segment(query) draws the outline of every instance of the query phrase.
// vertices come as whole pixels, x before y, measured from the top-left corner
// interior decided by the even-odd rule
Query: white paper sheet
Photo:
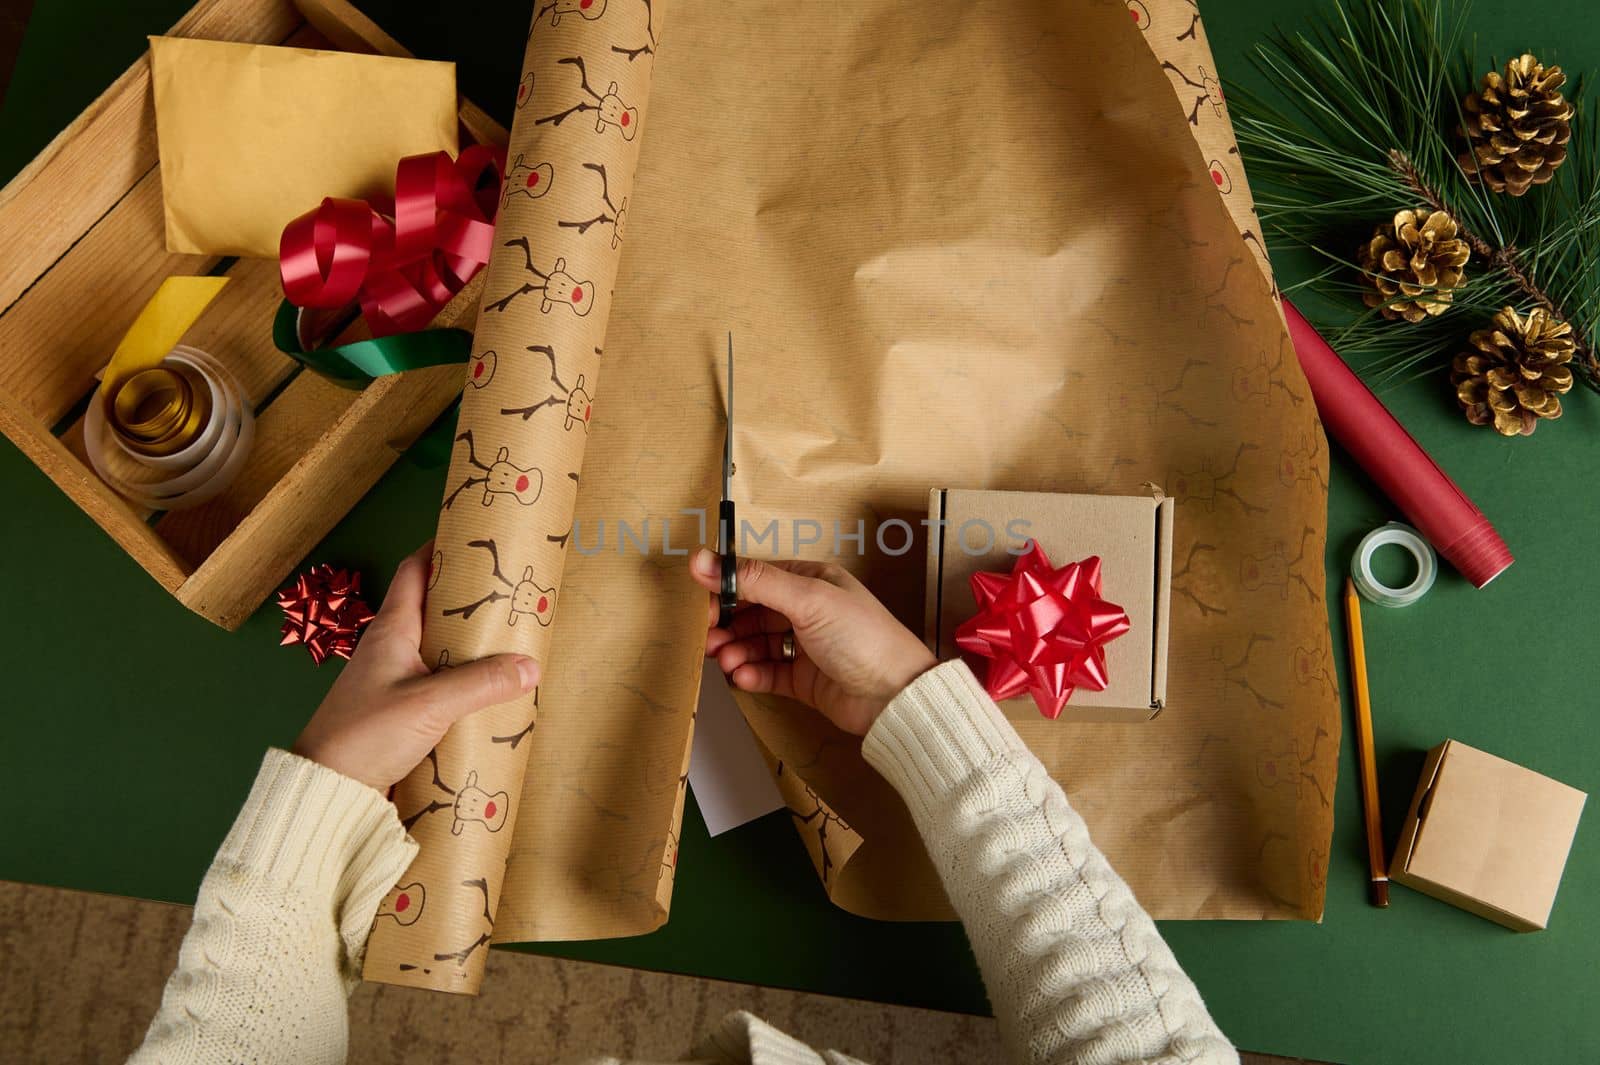
[[[707,659],[703,671],[689,772],[689,784],[712,837],[784,807],[784,802],[745,720],[735,704],[727,682],[713,659]]]

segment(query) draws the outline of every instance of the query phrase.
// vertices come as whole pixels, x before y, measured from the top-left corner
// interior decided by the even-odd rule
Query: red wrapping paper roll
[[[1290,302],[1282,301],[1290,335],[1325,428],[1445,558],[1476,587],[1482,588],[1514,562],[1511,552],[1484,515],[1423,450]]]

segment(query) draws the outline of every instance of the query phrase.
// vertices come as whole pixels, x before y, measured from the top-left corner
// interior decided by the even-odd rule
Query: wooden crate
[[[337,387],[275,350],[270,326],[281,297],[276,262],[174,254],[166,251],[148,52],[0,192],[0,233],[28,233],[0,261],[0,429],[143,567],[186,606],[230,631],[238,627],[458,394],[463,370],[455,365],[382,377],[360,392]],[[164,277],[213,273],[223,264],[231,281],[185,339],[222,357],[258,407],[257,439],[240,476],[219,496],[198,508],[154,515],[127,502],[98,478],[85,458],[81,415],[115,344]],[[202,0],[169,32],[178,36],[407,55],[397,42],[342,0]],[[505,143],[505,130],[470,103],[461,101],[462,142]],[[435,325],[472,327],[481,286],[481,276],[440,313]]]

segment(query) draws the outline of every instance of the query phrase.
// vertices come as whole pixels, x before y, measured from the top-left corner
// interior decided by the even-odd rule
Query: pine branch
[[[1508,276],[1524,296],[1547,310],[1550,314],[1563,321],[1572,322],[1573,318],[1564,306],[1535,282],[1515,245],[1496,247],[1469,227],[1458,223],[1458,231],[1480,261],[1488,263]],[[1456,215],[1441,195],[1423,179],[1404,152],[1393,148],[1389,153],[1390,163],[1412,191],[1433,209]],[[1581,332],[1576,344],[1576,357],[1592,378],[1600,368],[1591,344],[1583,339]]]
[[[1276,245],[1281,238],[1312,253],[1327,265],[1295,290],[1315,292],[1339,305],[1358,305],[1366,291],[1354,253],[1375,227],[1402,209],[1423,205],[1449,213],[1474,255],[1446,313],[1417,324],[1391,322],[1369,308],[1342,323],[1319,322],[1358,371],[1383,381],[1437,370],[1464,348],[1468,336],[1505,305],[1537,305],[1572,325],[1577,346],[1573,367],[1587,386],[1600,391],[1600,138],[1587,137],[1582,79],[1569,80],[1567,97],[1575,109],[1569,155],[1552,180],[1519,198],[1496,193],[1461,169],[1463,100],[1500,61],[1466,47],[1465,0],[1335,0],[1325,15],[1301,33],[1280,33],[1256,50],[1256,65],[1273,90],[1269,97],[1230,84],[1235,127],[1265,226]]]

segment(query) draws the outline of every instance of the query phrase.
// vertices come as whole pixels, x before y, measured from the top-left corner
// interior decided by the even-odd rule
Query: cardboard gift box
[[[1518,931],[1543,930],[1546,926],[1587,795],[1534,771],[1449,739],[1429,752],[1389,870],[1390,879]]]
[[[1171,553],[1174,501],[1158,492],[1147,496],[1102,496],[987,490],[933,489],[929,498],[929,536],[925,640],[939,658],[956,656],[955,629],[978,610],[969,579],[979,571],[1010,572],[1027,541],[1035,539],[1055,566],[1098,555],[1102,561],[1102,597],[1126,610],[1132,629],[1105,645],[1109,685],[1102,691],[1075,689],[1058,720],[1131,722],[1148,720],[1165,708],[1169,614]],[[1038,718],[1039,711],[1031,698],[1002,700],[1001,708],[1011,719]],[[969,656],[969,661],[982,680],[985,663]]]

